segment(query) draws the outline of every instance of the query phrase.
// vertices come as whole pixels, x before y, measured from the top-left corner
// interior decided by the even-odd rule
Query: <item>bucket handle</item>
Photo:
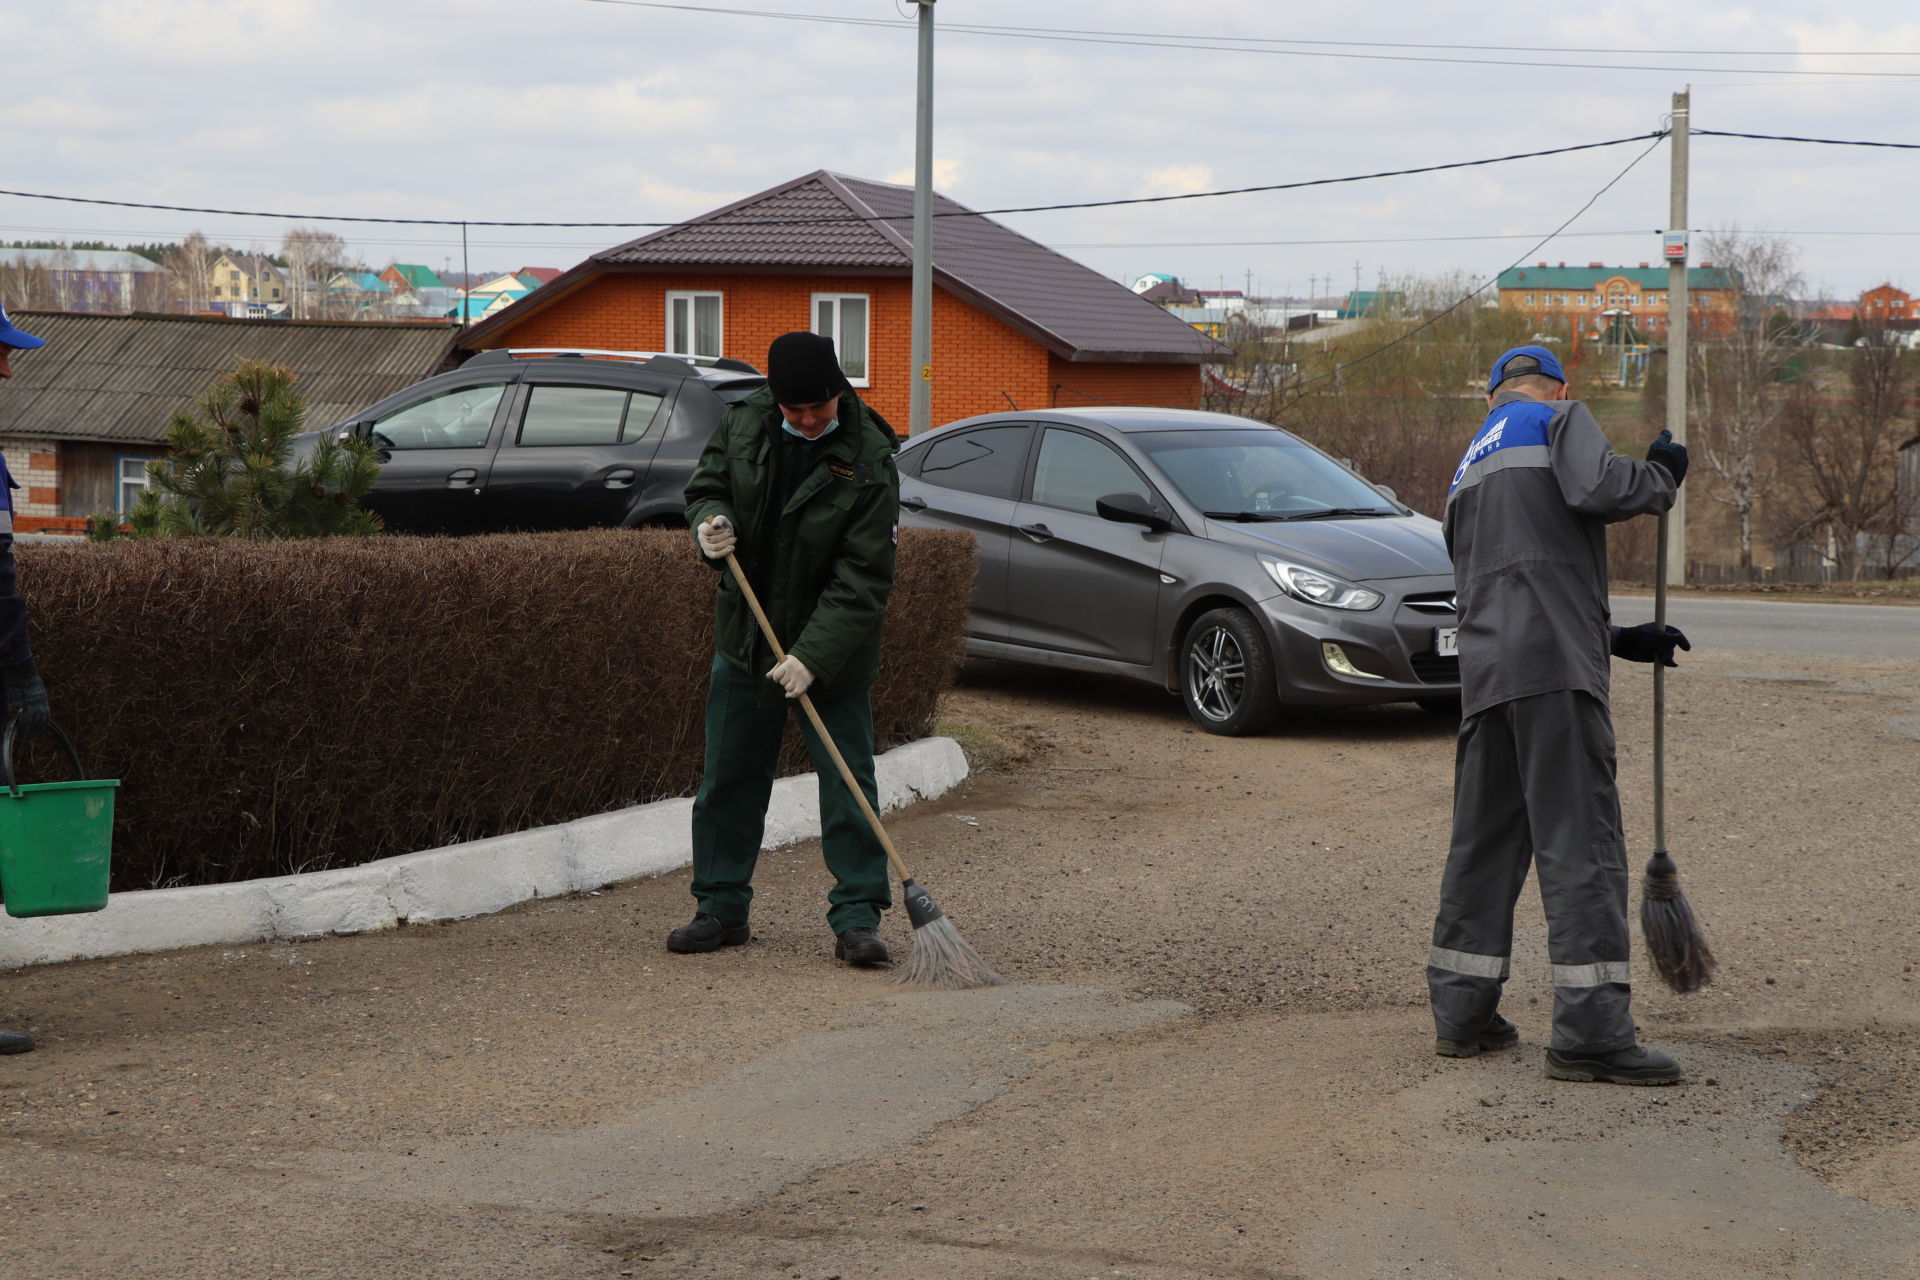
[[[20,798],[21,790],[14,776],[13,760],[15,743],[18,735],[18,716],[7,724],[4,735],[0,735],[0,785],[6,788],[14,799]],[[73,745],[67,735],[49,719],[46,728],[57,740],[72,763],[78,780],[86,780],[87,774]]]

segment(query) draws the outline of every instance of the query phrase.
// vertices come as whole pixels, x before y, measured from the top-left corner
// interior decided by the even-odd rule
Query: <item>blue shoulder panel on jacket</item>
[[[1549,428],[1560,409],[1554,404],[1543,402],[1514,402],[1495,407],[1463,456],[1450,484],[1449,495],[1462,482],[1471,466],[1505,449],[1526,446],[1546,446],[1549,442]]]

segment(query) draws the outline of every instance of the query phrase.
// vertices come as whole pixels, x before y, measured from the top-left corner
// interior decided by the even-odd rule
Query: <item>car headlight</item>
[[[1279,587],[1288,594],[1305,602],[1343,610],[1364,611],[1377,607],[1385,597],[1379,592],[1356,585],[1326,574],[1266,557],[1259,556],[1262,566]]]

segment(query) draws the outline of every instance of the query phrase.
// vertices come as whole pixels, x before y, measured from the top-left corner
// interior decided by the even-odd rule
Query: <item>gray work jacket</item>
[[[1457,581],[1463,716],[1515,699],[1562,690],[1584,691],[1607,703],[1611,633],[1605,525],[1638,515],[1665,512],[1674,502],[1677,487],[1664,467],[1615,454],[1588,408],[1576,401],[1538,401],[1516,390],[1497,395],[1485,423],[1462,458],[1448,495],[1443,526]]]

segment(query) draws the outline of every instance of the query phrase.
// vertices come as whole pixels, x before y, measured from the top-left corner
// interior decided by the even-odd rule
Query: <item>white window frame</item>
[[[810,297],[809,326],[813,332],[820,333],[819,310],[823,302],[833,304],[833,319],[830,331],[824,335],[832,339],[837,353],[846,350],[843,302],[856,299],[864,304],[866,320],[861,346],[865,354],[865,366],[867,373],[857,377],[848,374],[848,381],[855,389],[871,386],[870,376],[873,363],[872,335],[873,331],[873,308],[872,295],[863,293],[815,292]]]
[[[133,511],[134,501],[128,501],[129,489],[146,490],[152,486],[146,471],[147,464],[165,459],[149,455],[116,455],[116,465],[115,512],[123,516]],[[129,463],[138,463],[138,476],[128,476],[127,469]],[[132,496],[137,500],[137,493]]]
[[[719,358],[724,354],[725,332],[724,307],[724,294],[719,291],[703,290],[699,291],[668,291],[665,296],[665,320],[663,348],[668,354],[713,358]],[[719,314],[715,325],[717,350],[706,352],[690,349],[681,350],[674,340],[676,303],[687,303],[686,348],[696,346],[698,329],[697,313],[699,300],[711,298]]]

